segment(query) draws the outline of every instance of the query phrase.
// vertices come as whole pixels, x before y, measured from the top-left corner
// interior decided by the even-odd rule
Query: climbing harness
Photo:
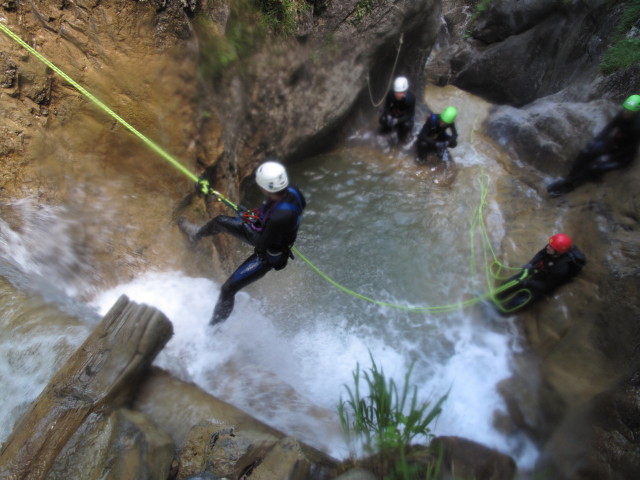
[[[151,149],[168,161],[181,172],[196,183],[197,190],[205,195],[213,195],[220,201],[235,211],[240,218],[250,220],[255,213],[241,211],[240,207],[219,192],[211,187],[208,180],[199,178],[158,145],[141,133],[88,91],[24,41],[0,21],[0,29],[8,36],[50,68],[92,102],[126,128]],[[380,306],[399,309],[409,312],[445,313],[468,307],[488,299],[504,312],[508,313],[516,309],[508,309],[502,304],[509,301],[496,299],[497,295],[517,285],[524,277],[516,280],[512,280],[496,288],[490,287],[488,292],[467,300],[447,305],[415,307],[400,305],[376,300],[360,294],[341,285],[326,275],[303,255],[293,245],[290,250],[297,255],[319,275],[329,283],[345,293]],[[471,221],[470,235],[471,245],[471,259],[470,263],[471,271],[475,271],[475,260],[474,243],[476,231],[480,232],[483,248],[483,254],[486,266],[485,273],[488,285],[493,285],[494,281],[506,279],[499,274],[502,269],[509,270],[517,270],[510,267],[506,267],[499,262],[491,245],[483,217],[483,209],[486,203],[488,175],[484,174],[480,178],[481,196],[480,203]],[[394,70],[396,65],[403,39],[401,35]],[[520,289],[512,295],[516,295],[523,291],[530,293],[525,289]],[[521,304],[516,308],[520,308],[525,304]]]
[[[404,33],[402,33],[399,40],[399,43],[394,64],[392,68],[390,78],[381,100],[377,102],[373,100],[373,95],[371,89],[370,79],[369,72],[367,75],[367,82],[369,97],[372,104],[374,108],[378,108],[384,101],[386,97],[388,91],[390,90],[400,53],[403,42]]]

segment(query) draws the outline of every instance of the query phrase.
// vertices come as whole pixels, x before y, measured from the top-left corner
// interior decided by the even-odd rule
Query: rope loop
[[[396,56],[389,80],[389,81],[382,97],[378,102],[374,101],[372,91],[371,92],[370,76],[367,72],[367,82],[369,97],[372,104],[374,108],[378,108],[384,101],[386,97],[387,93],[391,87],[400,53],[403,42],[404,33],[402,33],[399,39],[399,43],[397,51]]]

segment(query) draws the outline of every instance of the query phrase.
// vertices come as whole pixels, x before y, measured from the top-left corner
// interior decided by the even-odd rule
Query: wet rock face
[[[569,415],[559,426],[553,437],[542,453],[539,466],[556,478],[581,478],[620,479],[635,478],[640,470],[640,449],[638,443],[638,434],[640,426],[640,376],[637,370],[609,392],[599,395],[581,409]],[[591,421],[585,423],[585,416]],[[585,438],[590,441],[585,445]]]
[[[521,33],[540,23],[546,18],[553,15],[559,11],[559,2],[555,0],[526,0],[524,1],[514,2],[492,1],[474,24],[470,33],[472,37],[486,44],[504,41],[507,37]]]
[[[313,26],[303,38],[269,42],[257,53],[242,63],[240,71],[225,72],[219,81],[222,87],[212,94],[212,102],[225,127],[225,136],[228,156],[221,160],[223,164],[233,164],[232,169],[238,171],[238,180],[243,180],[266,156],[284,159],[297,158],[330,145],[337,131],[366,85],[368,72],[380,68],[380,76],[374,71],[373,82],[386,88],[398,47],[399,39],[403,34],[403,43],[396,73],[408,75],[416,88],[423,78],[422,66],[437,30],[439,2],[433,0],[372,2],[365,15],[359,10],[357,0],[326,2],[316,6]],[[219,168],[216,174],[222,176],[226,168]]]
[[[485,127],[488,134],[516,158],[534,167],[544,174],[557,176],[566,174],[571,166],[571,162],[579,152],[608,122],[617,112],[618,106],[608,100],[597,100],[587,103],[575,103],[558,101],[551,97],[541,99],[522,108],[503,106],[495,107],[487,120]]]
[[[174,206],[190,187],[190,182],[137,138],[4,33],[0,33],[0,151],[4,157],[0,181],[0,198],[7,203],[26,197],[44,203],[64,206],[66,220],[73,224],[75,249],[84,264],[92,266],[93,278],[85,278],[85,284],[108,286],[130,278],[150,264],[163,268],[190,263],[188,254],[181,257],[182,237],[170,225]],[[214,119],[208,119],[206,134],[200,134],[200,113],[197,102],[196,43],[191,35],[185,38],[190,22],[180,2],[119,2],[31,2],[16,4],[9,10],[4,2],[0,7],[4,24],[144,135],[190,169],[197,155],[197,145],[207,145],[214,154],[221,146],[210,137],[219,137],[220,128]],[[198,262],[210,268],[211,262]]]
[[[600,83],[598,62],[608,45],[608,39],[621,12],[603,0],[588,2],[564,2],[551,0],[514,2],[506,0],[493,0],[482,13],[473,2],[445,2],[445,18],[456,19],[439,42],[441,50],[429,61],[437,67],[433,80],[437,83],[448,82],[496,103],[522,106],[541,97],[563,91],[566,98],[574,100],[592,99],[600,96],[619,97],[627,93],[631,85],[626,74],[616,74],[618,80]]]

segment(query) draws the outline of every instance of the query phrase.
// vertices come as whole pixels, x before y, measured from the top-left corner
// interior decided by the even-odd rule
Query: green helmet
[[[457,115],[457,110],[456,108],[452,106],[447,106],[440,115],[440,119],[444,122],[448,124],[452,124],[454,122]]]
[[[623,106],[624,108],[633,112],[637,112],[640,111],[640,95],[635,94],[637,95],[632,95],[630,96],[624,101]]]

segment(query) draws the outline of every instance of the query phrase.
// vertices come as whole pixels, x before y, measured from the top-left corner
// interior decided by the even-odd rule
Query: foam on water
[[[412,381],[418,386],[419,399],[434,402],[449,390],[443,413],[434,428],[436,434],[461,436],[469,438],[515,456],[521,467],[535,460],[535,448],[521,439],[508,438],[491,425],[495,411],[504,411],[504,403],[496,391],[495,385],[510,374],[508,335],[480,327],[469,318],[450,330],[440,332],[453,347],[448,359],[426,352],[417,352],[410,337],[401,339],[391,330],[387,338],[361,335],[364,331],[355,332],[352,319],[334,318],[329,329],[321,315],[291,335],[277,322],[260,313],[259,302],[246,293],[239,293],[236,308],[228,321],[217,327],[207,326],[219,289],[218,285],[206,279],[187,277],[178,272],[149,273],[130,283],[101,294],[93,305],[103,315],[123,293],[134,301],[154,306],[164,312],[174,324],[174,335],[155,363],[187,381],[193,381],[211,393],[281,430],[342,458],[348,454],[347,447],[339,436],[339,422],[336,409],[340,398],[346,398],[345,385],[353,386],[352,374],[358,363],[363,371],[371,366],[369,352],[388,378],[393,378],[400,386],[411,361],[416,360]]]

